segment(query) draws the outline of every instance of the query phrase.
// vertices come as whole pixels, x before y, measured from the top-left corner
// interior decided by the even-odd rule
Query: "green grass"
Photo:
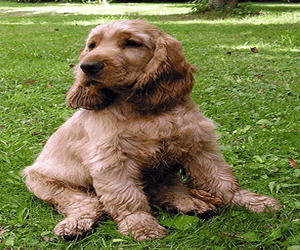
[[[0,249],[290,249],[300,249],[300,194],[299,167],[291,167],[288,157],[300,163],[300,79],[299,75],[300,61],[300,7],[294,4],[254,4],[253,8],[260,9],[263,15],[240,17],[224,16],[218,19],[216,14],[188,15],[189,9],[183,4],[113,4],[108,7],[95,4],[22,4],[0,1],[0,134]],[[220,142],[222,153],[235,172],[243,188],[279,199],[283,207],[279,213],[254,214],[241,207],[220,207],[213,218],[204,220],[194,217],[169,215],[157,210],[156,215],[164,226],[168,226],[169,236],[162,240],[138,243],[117,233],[115,224],[110,220],[100,223],[93,233],[85,238],[67,242],[54,236],[51,231],[63,217],[28,191],[20,174],[22,169],[33,162],[47,140],[74,111],[65,107],[65,94],[74,81],[70,64],[75,64],[89,32],[95,25],[114,20],[133,18],[143,19],[160,27],[181,42],[187,59],[197,67],[196,82],[192,96],[202,111],[217,124],[217,133],[221,135]],[[259,53],[252,53],[250,47],[257,47]]]

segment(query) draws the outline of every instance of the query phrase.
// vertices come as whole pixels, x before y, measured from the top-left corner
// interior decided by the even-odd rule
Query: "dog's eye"
[[[142,43],[134,41],[135,40],[126,40],[124,44],[123,45],[124,48],[129,47],[134,47],[132,48],[141,47],[143,46]]]
[[[88,48],[92,50],[93,49],[96,47],[96,43],[94,41],[92,44],[91,42],[88,46]]]

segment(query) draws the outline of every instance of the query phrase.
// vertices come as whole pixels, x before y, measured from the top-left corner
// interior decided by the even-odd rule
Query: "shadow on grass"
[[[278,12],[284,12],[299,11],[300,9],[300,4],[292,3],[253,3],[252,6],[253,10],[254,9],[265,11]]]

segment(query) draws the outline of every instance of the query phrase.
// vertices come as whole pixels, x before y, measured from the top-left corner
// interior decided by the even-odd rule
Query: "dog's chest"
[[[189,139],[194,126],[192,123],[185,124],[176,117],[169,116],[167,117],[149,117],[142,119],[138,119],[119,124],[118,141],[121,149],[127,156],[134,157],[144,158],[146,162],[153,161],[177,161],[189,152],[193,144]]]
[[[97,113],[88,111],[80,114],[80,121],[83,122],[82,127],[87,135],[87,139],[82,146],[80,154],[87,162],[105,161],[108,159],[120,159],[124,160],[129,159],[144,165],[152,165],[162,161],[168,164],[172,164],[189,158],[195,150],[199,150],[199,141],[203,135],[202,129],[206,127],[211,127],[211,123],[201,117],[201,113],[197,110],[191,114],[187,112],[159,115],[133,117],[124,119],[121,115],[106,111]]]

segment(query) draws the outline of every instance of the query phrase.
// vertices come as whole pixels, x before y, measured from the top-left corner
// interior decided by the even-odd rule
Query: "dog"
[[[34,164],[24,169],[26,184],[31,192],[67,216],[54,227],[54,234],[60,236],[76,236],[90,230],[97,221],[104,219],[107,214],[114,220],[120,233],[126,236],[132,235],[135,240],[142,241],[147,239],[165,237],[166,231],[151,214],[150,204],[157,204],[168,209],[172,209],[182,214],[193,211],[199,214],[215,209],[215,204],[234,204],[245,207],[254,212],[262,212],[267,207],[276,211],[281,207],[276,199],[250,192],[241,188],[231,170],[219,152],[216,142],[213,123],[201,113],[190,96],[194,82],[193,74],[196,69],[185,60],[180,43],[157,27],[140,20],[121,20],[99,25],[90,32],[86,42],[86,46],[79,57],[79,62],[74,71],[76,79],[66,98],[68,106],[78,110],[51,136]],[[183,182],[179,172],[188,180]]]

